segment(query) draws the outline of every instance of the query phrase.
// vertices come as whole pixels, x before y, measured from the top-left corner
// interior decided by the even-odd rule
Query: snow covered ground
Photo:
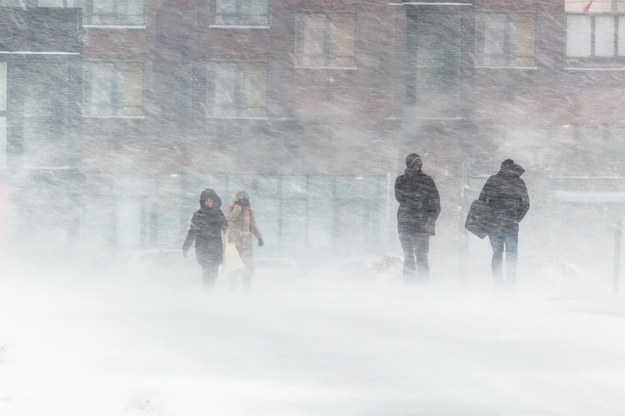
[[[486,278],[481,284],[438,283],[407,289],[395,278],[362,281],[310,274],[305,285],[291,285],[286,289],[231,293],[223,283],[210,296],[202,292],[197,276],[126,275],[122,272],[84,276],[16,272],[0,278],[0,416],[110,416],[143,415],[192,416],[199,415],[442,416],[624,415],[625,411],[625,298],[602,293],[584,297],[554,297],[534,288],[513,293],[495,293]]]

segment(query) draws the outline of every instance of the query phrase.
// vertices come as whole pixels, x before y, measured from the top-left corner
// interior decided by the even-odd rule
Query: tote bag
[[[224,272],[227,273],[235,272],[244,268],[244,264],[241,259],[237,249],[234,243],[226,243],[224,249],[224,257],[222,267]]]
[[[492,209],[487,203],[478,199],[471,204],[465,223],[465,228],[472,233],[482,239],[489,235],[493,230],[496,222],[496,218]]]

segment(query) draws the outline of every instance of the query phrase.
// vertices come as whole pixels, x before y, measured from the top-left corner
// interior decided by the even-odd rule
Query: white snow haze
[[[0,416],[620,416],[625,415],[625,246],[622,242],[625,192],[625,0],[521,0],[0,0]],[[184,257],[182,246],[205,188],[216,191],[226,212],[240,190],[247,190],[264,246],[253,239],[254,271],[249,288],[220,268],[214,288],[206,289],[193,246]],[[523,167],[531,208],[520,224],[516,285],[497,285],[492,275],[490,238],[480,239],[465,229],[466,215],[490,176],[496,174],[506,158]],[[404,173],[409,153],[418,153],[440,194],[441,210],[429,248],[429,280],[406,283],[397,221],[396,178]]]

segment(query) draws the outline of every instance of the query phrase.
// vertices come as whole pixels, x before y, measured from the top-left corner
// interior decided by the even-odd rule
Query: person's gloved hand
[[[263,239],[259,239],[258,241],[258,245],[259,247],[263,247],[264,245],[264,241]]]

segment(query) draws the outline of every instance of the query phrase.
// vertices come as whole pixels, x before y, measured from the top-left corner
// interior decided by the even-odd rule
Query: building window
[[[211,24],[217,26],[269,26],[269,0],[212,0],[210,4],[211,8]]]
[[[316,68],[328,67],[333,68],[353,68],[355,64],[355,49],[356,15],[352,13],[320,13],[308,13],[297,16],[296,25],[296,57],[298,66]]]
[[[251,63],[229,62],[227,63],[209,63],[208,68],[208,89],[207,116],[218,118],[264,118],[267,114],[267,100],[268,78],[267,64],[261,63]]]
[[[496,13],[477,15],[476,38],[476,60],[478,66],[491,67],[535,67],[535,42],[536,18],[534,14],[526,13],[508,14]]]
[[[454,119],[462,116],[463,100],[461,95],[462,87],[461,65],[462,47],[462,15],[458,13],[417,14],[411,24],[408,36],[412,54],[414,54],[414,77],[409,82],[407,90],[407,102],[415,106],[416,117],[420,119]]]
[[[145,22],[144,0],[0,0],[0,6],[22,8],[31,7],[54,8],[79,8],[83,9],[83,24],[87,26],[143,26]]]
[[[84,71],[84,113],[89,116],[104,117],[139,117],[143,115],[142,109],[144,69],[142,63],[136,62],[90,62],[85,64]]]
[[[25,8],[27,5],[27,1],[25,0],[0,0],[0,7],[19,8]]]
[[[75,0],[82,3],[84,24],[96,26],[142,26],[145,24],[144,13],[144,0]],[[45,0],[49,2],[55,0]]]
[[[44,63],[25,64],[20,70],[23,81],[19,87],[23,107],[23,162],[25,166],[37,167],[66,166],[69,154],[68,141],[69,63]]]
[[[625,63],[625,0],[616,0],[594,1],[592,3],[566,0],[565,5],[567,16],[567,60],[569,64],[593,65],[612,64],[616,62]]]

